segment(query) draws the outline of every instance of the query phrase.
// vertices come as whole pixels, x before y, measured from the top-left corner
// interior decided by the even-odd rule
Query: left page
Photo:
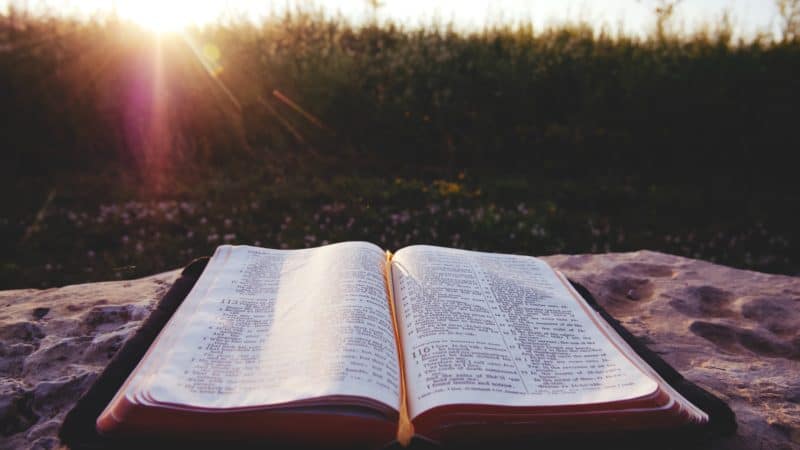
[[[364,242],[348,242],[311,249],[282,251],[245,246],[220,246],[209,264],[211,279],[198,279],[198,286],[204,286],[203,292],[190,294],[160,338],[130,385],[127,395],[142,403],[175,405],[209,409],[263,407],[335,396],[365,397],[399,410],[400,390],[398,355],[383,273],[385,254],[379,247]]]

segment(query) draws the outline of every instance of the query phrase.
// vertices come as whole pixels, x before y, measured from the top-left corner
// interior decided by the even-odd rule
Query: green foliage
[[[266,184],[256,169],[246,174],[229,173],[168,195],[131,200],[131,194],[117,192],[116,198],[99,193],[86,178],[75,184],[81,189],[53,194],[54,201],[37,212],[19,215],[0,213],[0,235],[7,244],[0,253],[0,287],[42,287],[98,280],[135,278],[179,267],[198,256],[210,255],[219,244],[246,244],[274,248],[302,248],[349,240],[365,240],[395,250],[407,245],[423,243],[479,250],[535,255],[636,250],[646,248],[758,270],[798,273],[796,230],[798,219],[776,221],[774,212],[796,201],[761,195],[744,195],[739,186],[719,186],[713,200],[692,186],[656,185],[645,186],[603,177],[558,180],[535,177],[475,177],[462,174],[451,179],[385,178],[369,176],[292,177],[272,179]],[[109,183],[101,174],[98,182]]]
[[[692,36],[657,36],[644,40],[595,33],[585,26],[567,26],[535,32],[530,26],[504,26],[467,33],[445,27],[406,29],[395,25],[359,27],[307,13],[291,13],[256,26],[248,23],[221,24],[187,32],[187,38],[158,39],[132,26],[113,20],[86,23],[61,19],[29,18],[3,21],[0,75],[4,98],[3,156],[14,170],[32,171],[100,161],[134,164],[144,175],[184,166],[186,162],[214,163],[291,153],[307,148],[339,160],[356,156],[382,166],[493,167],[503,170],[522,166],[584,171],[599,166],[617,169],[701,175],[710,164],[745,168],[782,157],[784,148],[796,148],[800,140],[793,127],[800,98],[800,46],[792,42],[731,43],[729,28]],[[153,96],[161,100],[160,110],[153,106]],[[162,125],[153,132],[152,122]]]
[[[33,286],[141,275],[175,267],[223,242],[298,247],[345,239],[368,239],[391,248],[417,242],[532,254],[653,248],[755,269],[797,273],[796,207],[799,198],[792,156],[800,147],[797,125],[800,101],[800,44],[797,40],[733,42],[726,26],[688,37],[663,31],[647,40],[599,33],[581,25],[535,30],[530,25],[500,26],[462,33],[447,26],[407,29],[394,24],[358,26],[300,11],[259,23],[224,23],[160,38],[113,18],[90,22],[29,16],[13,10],[0,20],[0,201],[0,286]]]

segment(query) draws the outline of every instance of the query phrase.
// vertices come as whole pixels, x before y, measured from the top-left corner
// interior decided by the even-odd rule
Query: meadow
[[[761,271],[800,274],[797,168],[789,162],[800,147],[800,41],[763,38],[736,42],[725,25],[693,35],[656,33],[645,39],[599,32],[579,23],[538,30],[526,25],[503,25],[465,33],[445,24],[411,29],[392,23],[359,25],[298,11],[255,24],[243,21],[218,24],[162,37],[112,17],[89,21],[42,17],[10,9],[0,20],[0,84],[2,123],[0,130],[0,288],[46,287],[70,283],[136,277],[178,267],[224,243],[244,243],[279,248],[299,248],[343,240],[368,240],[392,249],[417,242],[530,255],[652,249]]]

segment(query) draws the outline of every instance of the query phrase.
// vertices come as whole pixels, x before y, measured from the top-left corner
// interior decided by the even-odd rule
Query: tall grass
[[[311,150],[310,155],[360,161],[375,167],[475,167],[535,169],[566,173],[600,170],[648,172],[661,177],[746,174],[755,169],[781,171],[786,153],[800,144],[796,127],[800,97],[800,46],[795,42],[731,42],[729,28],[688,36],[663,36],[641,39],[597,33],[585,26],[566,26],[538,31],[529,26],[497,26],[474,32],[457,32],[446,26],[409,30],[394,24],[358,26],[308,13],[291,13],[254,25],[246,22],[213,25],[162,41],[114,18],[94,23],[12,14],[0,27],[0,84],[3,96],[2,156],[9,170],[35,171],[104,162],[132,163],[143,172],[151,172],[155,163],[181,167],[188,161],[222,163],[251,157],[256,161]],[[156,114],[161,125],[154,141],[152,126]],[[157,47],[162,55],[162,68],[154,69]],[[164,72],[161,81],[155,80],[155,70]],[[154,107],[153,94],[162,100]]]
[[[224,242],[298,248],[346,238],[369,240],[391,248],[418,242],[530,254],[656,249],[748,268],[796,274],[798,269],[797,203],[800,198],[792,156],[800,149],[800,44],[797,40],[733,42],[730,27],[686,36],[663,31],[645,39],[604,33],[579,25],[537,30],[527,25],[500,25],[467,33],[450,27],[405,28],[393,23],[357,25],[311,13],[294,12],[260,23],[222,23],[161,38],[112,17],[89,22],[29,15],[12,9],[0,21],[0,287],[49,286],[70,282],[139,276],[178,266]]]

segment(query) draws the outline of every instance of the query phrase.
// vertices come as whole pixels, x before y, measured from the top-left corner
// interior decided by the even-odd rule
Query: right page
[[[402,340],[410,417],[413,418],[434,407],[455,404],[474,404],[527,407],[589,404],[627,400],[653,394],[658,388],[657,382],[637,367],[603,334],[553,270],[544,262],[533,257],[479,252],[428,246],[411,246],[400,250],[392,257],[392,273],[399,331]]]

